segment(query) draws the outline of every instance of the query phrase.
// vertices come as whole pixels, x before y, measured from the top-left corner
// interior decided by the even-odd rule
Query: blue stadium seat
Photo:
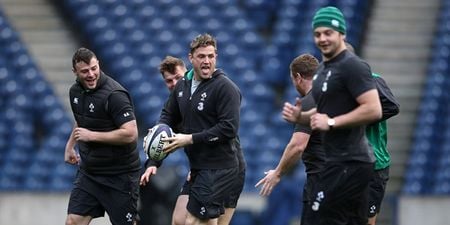
[[[174,43],[169,44],[167,48],[167,54],[170,55],[178,57],[182,57],[180,56],[187,54],[187,52],[184,46],[178,42],[174,42]]]
[[[409,195],[417,195],[421,194],[424,188],[420,180],[411,180],[413,181],[405,182],[404,186],[403,184],[402,193]]]
[[[166,27],[168,26],[168,25],[163,18],[162,18],[156,17],[158,18],[155,18],[151,21],[148,23],[143,25],[145,26],[150,30],[148,31],[152,31],[156,32],[162,30]]]
[[[255,216],[253,212],[250,211],[238,210],[233,214],[232,220],[231,220],[230,224],[235,225],[251,225],[256,224],[258,216],[256,214]]]
[[[19,191],[24,189],[23,184],[23,177],[11,176],[7,175],[4,173],[0,173],[0,190],[7,191]]]
[[[183,7],[179,5],[175,5],[172,7],[167,11],[166,18],[172,21],[175,21],[181,18],[188,17],[190,16],[188,12],[182,8]]]
[[[154,17],[158,16],[158,11],[155,6],[146,4],[139,7],[135,10],[136,14],[143,22],[147,22],[151,21]]]
[[[120,39],[121,36],[122,35],[112,28],[109,28],[102,32],[97,35],[92,37],[92,44],[93,44],[98,48],[102,49],[107,46],[111,46],[112,45]]]
[[[72,185],[73,179],[69,179],[58,176],[52,176],[50,179],[49,183],[49,187],[48,190],[51,191],[62,191],[66,192],[71,190],[73,187],[73,183]]]
[[[149,42],[144,42],[146,43],[138,43],[136,46],[137,50],[136,53],[138,57],[142,58],[141,62],[143,62],[143,64],[146,64],[147,59],[151,58],[156,52],[157,47],[153,44]],[[144,68],[146,68],[146,65],[141,66]],[[149,68],[152,69],[156,69],[154,68]]]
[[[96,17],[93,22],[89,23],[86,24],[85,32],[88,34],[94,34],[98,32],[103,32],[109,28],[110,28],[111,24],[111,22],[108,17],[107,17],[103,15],[101,16]]]
[[[241,112],[241,122],[244,123],[257,123],[263,121],[264,115],[258,111],[258,109],[256,105],[252,106],[250,106],[246,109]]]
[[[134,60],[132,64],[132,62],[128,62],[129,64],[125,66],[129,68],[128,73],[124,73],[116,74],[117,77],[119,77],[121,82],[123,86],[131,88],[131,87],[135,87],[139,86],[142,82],[146,80],[145,77],[146,76],[141,69],[132,69],[137,67],[134,66]],[[119,66],[114,68],[119,70]],[[122,63],[128,63],[123,61],[122,61]],[[133,59],[131,58],[127,58],[131,60]]]
[[[432,194],[441,195],[449,195],[450,193],[450,181],[443,181],[434,185],[432,190]]]
[[[54,149],[41,148],[37,153],[35,157],[35,161],[40,164],[45,165],[48,167],[53,167],[64,160],[64,153],[63,151],[59,151],[59,152]],[[63,145],[59,145],[58,147],[64,146],[66,144],[64,143]]]
[[[5,161],[9,162],[13,164],[17,167],[24,167],[28,166],[28,165],[32,158],[30,158],[34,155],[32,152],[28,151],[29,152],[22,150],[24,149],[17,149],[16,148],[9,150],[10,151],[6,154],[5,155]],[[19,170],[14,170],[11,168],[10,167],[11,171],[9,171],[13,174],[14,174]]]
[[[22,181],[26,174],[25,171],[26,171],[25,166],[23,166],[16,164],[16,162],[11,161],[7,159],[6,158],[5,163],[2,168],[2,175],[5,177],[13,178],[13,180],[16,180],[19,185],[21,181]]]
[[[181,19],[177,21],[175,25],[175,29],[174,31],[178,34],[184,34],[186,33],[193,28],[194,24],[195,24],[192,19],[188,17],[189,18],[179,18]]]
[[[5,26],[0,32],[0,39],[1,39],[6,43],[12,43],[14,39],[15,40],[17,39],[17,35],[15,31],[11,28],[9,26]]]
[[[296,28],[297,24],[290,18],[280,18],[280,20],[276,22],[277,24],[276,26],[277,32],[286,32],[292,35],[295,33]]]
[[[74,13],[74,17],[77,22],[83,23],[87,21],[89,17],[90,18],[94,18],[103,14],[102,6],[101,8],[97,3],[91,1],[87,1],[84,3],[80,4],[80,7],[79,5],[78,10],[75,10],[71,13]]]
[[[72,182],[74,177],[75,177],[76,171],[76,166],[63,163],[59,163],[55,168],[54,174],[53,172],[52,174],[53,176],[62,178],[63,179],[72,180],[69,182]]]

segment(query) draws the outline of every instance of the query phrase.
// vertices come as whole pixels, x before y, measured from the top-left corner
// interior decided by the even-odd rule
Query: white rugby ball
[[[164,147],[169,143],[161,141],[162,136],[163,137],[172,137],[173,133],[172,129],[167,125],[165,124],[157,124],[149,130],[149,132],[144,139],[143,147],[146,154],[150,159],[157,161],[163,160],[163,159],[168,155],[163,152]]]

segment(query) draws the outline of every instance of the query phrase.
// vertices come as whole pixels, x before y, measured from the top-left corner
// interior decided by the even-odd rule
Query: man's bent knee
[[[66,220],[65,225],[88,225],[89,223],[92,219],[92,217],[88,216],[82,216],[74,214],[68,214]]]

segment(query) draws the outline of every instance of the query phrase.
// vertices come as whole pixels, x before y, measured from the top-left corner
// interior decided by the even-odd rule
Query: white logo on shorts
[[[373,204],[370,208],[370,213],[373,213],[371,214],[375,213],[376,209],[376,206],[374,205]]]
[[[132,222],[132,217],[133,217],[131,213],[127,213],[125,217],[127,218],[127,222]]]
[[[201,215],[204,215],[206,211],[205,207],[201,207],[200,212]]]

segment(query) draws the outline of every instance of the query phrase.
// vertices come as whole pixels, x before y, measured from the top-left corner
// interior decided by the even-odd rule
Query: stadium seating
[[[443,0],[438,25],[433,45],[433,54],[429,66],[426,86],[424,89],[424,96],[422,101],[418,118],[416,132],[410,155],[409,166],[406,172],[405,181],[403,187],[403,193],[409,195],[414,195],[433,194],[437,195],[450,194],[450,174],[449,170],[450,150],[450,126],[449,117],[450,111],[447,106],[450,99],[448,92],[450,85],[450,80],[448,76],[450,69],[449,63],[450,57],[450,0]]]
[[[67,187],[63,189],[56,189],[49,186],[50,176],[57,166],[64,165],[64,146],[72,127],[71,121],[53,91],[50,85],[44,78],[37,68],[23,43],[20,41],[20,36],[9,24],[6,17],[0,11],[0,106],[2,107],[0,125],[0,190],[27,190],[34,191],[67,190]],[[74,169],[72,171],[70,180],[73,178]]]

